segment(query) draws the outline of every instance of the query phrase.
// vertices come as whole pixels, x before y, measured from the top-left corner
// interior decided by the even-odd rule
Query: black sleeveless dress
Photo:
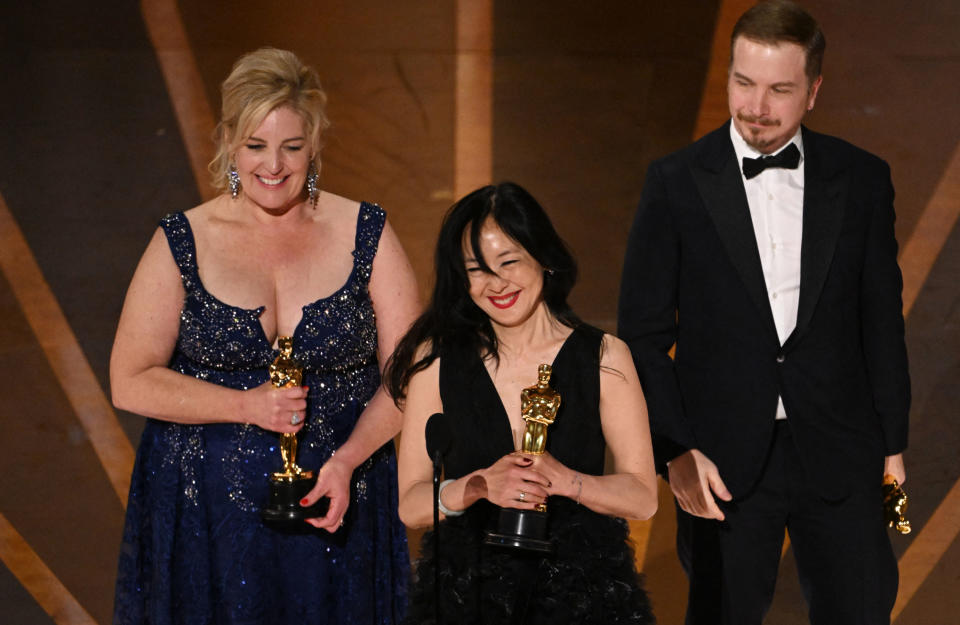
[[[461,516],[448,518],[441,523],[440,559],[437,563],[433,531],[424,534],[422,558],[417,562],[408,623],[436,623],[435,567],[440,566],[440,623],[609,624],[619,623],[648,624],[654,621],[628,539],[628,528],[625,520],[600,514],[563,497],[549,498],[549,534],[556,546],[555,554],[544,556],[482,545],[487,530],[496,530],[499,508],[485,500],[478,501]],[[492,380],[478,355],[442,349],[439,382],[444,413],[455,439],[445,458],[445,477],[458,478],[480,468],[487,467],[515,448],[509,421]],[[563,398],[555,423],[548,429],[547,450],[566,466],[585,474],[601,475],[604,467],[605,447],[599,413],[599,360],[602,331],[582,324],[565,341],[554,362],[551,384]]]

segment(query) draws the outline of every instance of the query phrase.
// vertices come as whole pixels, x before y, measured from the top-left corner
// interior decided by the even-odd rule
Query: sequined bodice
[[[245,309],[222,302],[206,290],[199,276],[194,239],[188,219],[181,212],[165,217],[162,223],[180,270],[186,296],[181,313],[181,327],[173,364],[196,370],[250,372],[253,376],[245,380],[242,376],[229,386],[247,388],[263,382],[262,371],[276,355],[265,336],[259,319],[265,308]],[[384,221],[383,210],[363,203],[358,220],[353,268],[345,284],[336,291],[303,307],[301,320],[294,331],[294,358],[307,368],[320,374],[361,368],[376,362],[377,338],[374,313],[367,291],[376,246]]]
[[[340,289],[303,307],[303,315],[293,334],[293,356],[304,368],[303,384],[309,388],[307,421],[300,435],[298,463],[316,469],[346,440],[359,414],[380,383],[377,361],[377,331],[368,286],[373,260],[386,215],[379,207],[363,203],[358,216],[352,272]],[[182,276],[185,293],[179,336],[170,367],[184,374],[235,389],[251,389],[269,380],[268,367],[279,352],[273,349],[264,333],[259,318],[265,308],[246,309],[224,303],[205,289],[197,270],[195,241],[188,218],[182,213],[168,215],[161,223]],[[279,455],[274,448],[276,435],[253,426],[231,424],[217,427],[208,426],[204,435],[204,453],[217,459],[224,470],[230,500],[246,511],[258,508],[259,489],[245,469],[252,464],[278,471]],[[191,464],[182,460],[199,451],[190,439],[199,435],[188,428],[166,425],[172,448],[178,448],[185,473],[192,471]],[[366,491],[362,470],[356,482],[359,497]]]

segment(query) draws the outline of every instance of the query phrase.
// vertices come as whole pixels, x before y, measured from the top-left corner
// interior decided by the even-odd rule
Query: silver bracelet
[[[437,501],[439,510],[447,517],[455,517],[464,514],[465,510],[451,510],[444,505],[442,501],[442,492],[448,485],[455,481],[454,479],[448,479],[441,482],[438,489]]]

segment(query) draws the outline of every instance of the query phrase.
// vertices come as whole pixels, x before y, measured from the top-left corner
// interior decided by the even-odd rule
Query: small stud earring
[[[238,172],[235,165],[231,164],[228,173],[228,186],[233,200],[237,198],[242,187],[240,181]]]

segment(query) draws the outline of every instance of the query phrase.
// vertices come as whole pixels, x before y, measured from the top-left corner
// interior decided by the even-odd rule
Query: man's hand
[[[902,486],[906,478],[904,461],[902,452],[885,458],[884,475],[893,475],[901,486]]]
[[[724,515],[716,503],[714,495],[725,501],[729,501],[733,498],[724,484],[714,463],[697,449],[692,449],[668,462],[668,477],[671,488],[681,508],[691,515],[709,519],[724,520]]]

